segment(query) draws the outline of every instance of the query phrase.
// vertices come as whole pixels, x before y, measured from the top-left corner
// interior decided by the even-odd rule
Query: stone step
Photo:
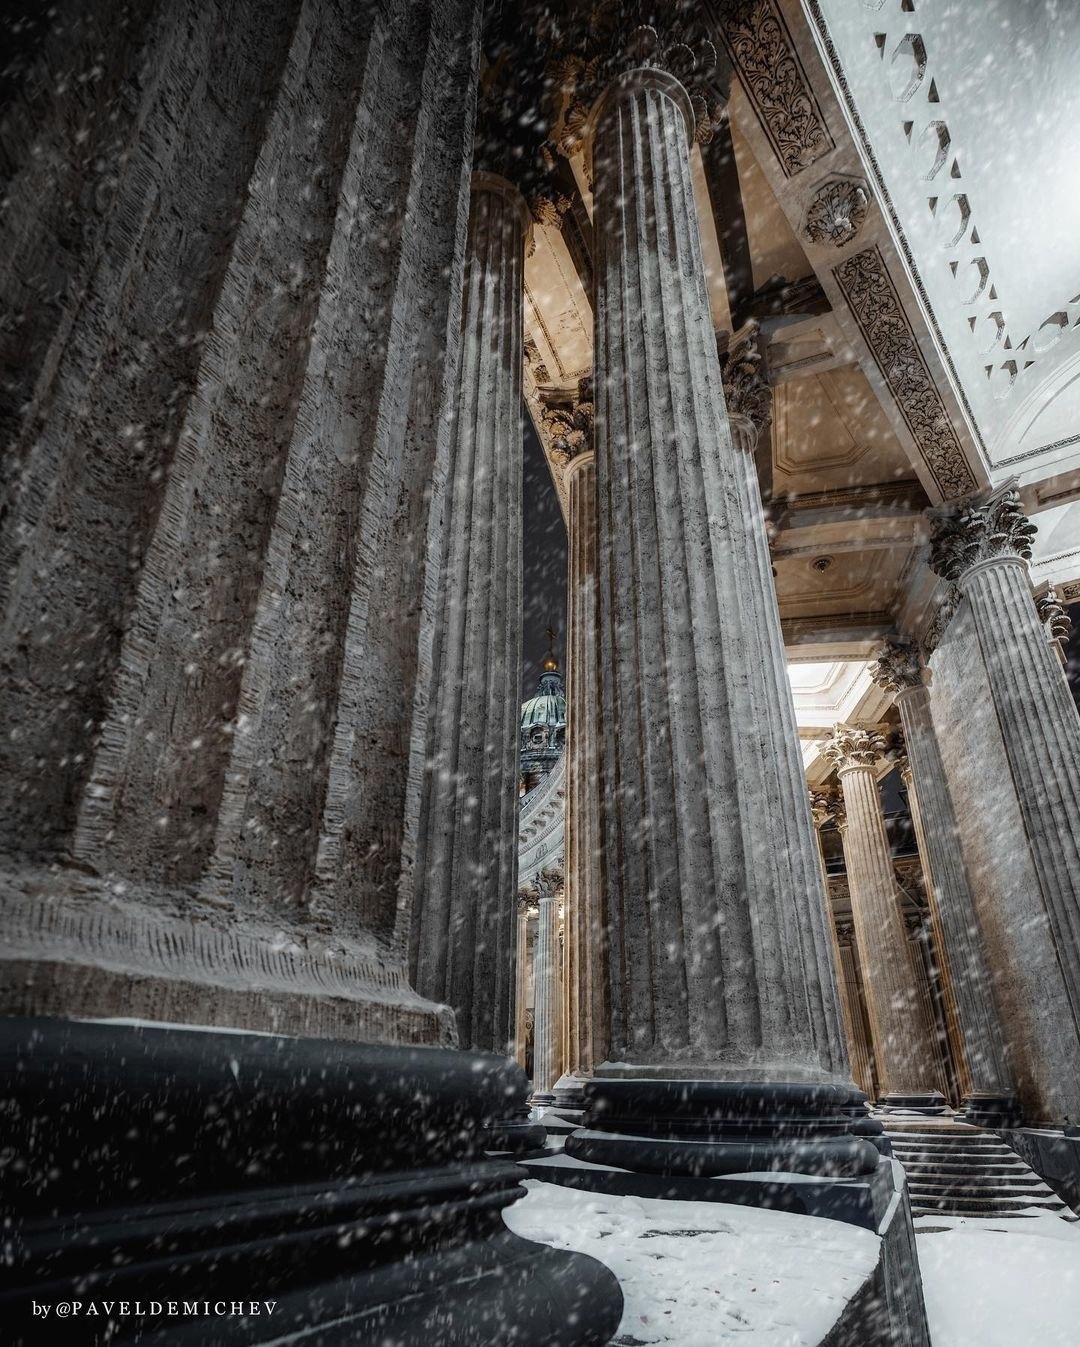
[[[952,1157],[962,1157],[977,1161],[982,1160],[989,1164],[1000,1163],[1016,1153],[1005,1146],[1002,1150],[970,1150],[956,1146],[944,1146],[940,1149],[927,1150],[917,1145],[909,1149],[904,1146],[893,1145],[893,1154],[901,1161],[906,1157],[912,1160],[918,1156],[925,1156],[926,1160],[947,1160]]]
[[[900,1160],[901,1164],[910,1176],[917,1174],[932,1173],[979,1174],[998,1175],[1004,1178],[1027,1178],[1031,1172],[1023,1163],[1002,1162],[982,1165],[966,1163],[958,1160],[949,1159],[938,1164],[914,1160]]]
[[[1000,1200],[1010,1203],[1023,1202],[1029,1199],[1059,1201],[1051,1190],[1046,1188],[1004,1189],[988,1185],[977,1185],[940,1183],[911,1186],[912,1200],[924,1201],[934,1198],[968,1198],[980,1200]]]
[[[1048,1185],[1031,1176],[1008,1178],[996,1175],[975,1175],[933,1174],[913,1175],[908,1173],[909,1188],[913,1191],[924,1191],[930,1188],[972,1188],[1005,1192],[1014,1191],[1024,1191],[1049,1193],[1053,1191]]]
[[[932,1199],[913,1203],[913,1214],[921,1214],[984,1216],[1022,1215],[1030,1213],[1044,1213],[1058,1215],[1064,1212],[1064,1204],[1032,1201],[1014,1204],[965,1198],[947,1198],[939,1201]]]

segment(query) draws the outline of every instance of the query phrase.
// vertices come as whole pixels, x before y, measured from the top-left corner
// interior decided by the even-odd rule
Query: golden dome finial
[[[558,670],[558,661],[554,654],[554,643],[556,634],[553,628],[549,626],[546,630],[546,634],[548,637],[548,650],[542,665],[545,672],[553,672]]]

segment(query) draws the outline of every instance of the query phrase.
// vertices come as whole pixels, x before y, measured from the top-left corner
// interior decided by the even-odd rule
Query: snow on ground
[[[609,1267],[620,1280],[625,1302],[623,1318],[612,1347],[649,1347],[653,1344],[676,1344],[680,1347],[714,1347],[732,1335],[744,1347],[812,1347],[821,1340],[876,1264],[880,1239],[871,1231],[831,1220],[722,1203],[643,1199],[586,1192],[530,1179],[527,1197],[503,1212],[508,1227],[525,1238],[591,1255]]]
[[[1006,1221],[950,1219],[949,1229],[934,1233],[917,1229],[917,1243],[933,1347],[1076,1347],[1080,1342],[1080,1228],[1054,1215],[1043,1215]],[[927,1218],[922,1224],[944,1225],[947,1218]]]

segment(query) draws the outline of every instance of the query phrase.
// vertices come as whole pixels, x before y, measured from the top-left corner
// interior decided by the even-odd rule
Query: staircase
[[[889,1115],[881,1118],[895,1154],[907,1173],[913,1215],[1005,1218],[1027,1217],[1044,1213],[1059,1214],[1070,1221],[1077,1219],[1062,1200],[994,1132],[951,1120],[897,1118]]]

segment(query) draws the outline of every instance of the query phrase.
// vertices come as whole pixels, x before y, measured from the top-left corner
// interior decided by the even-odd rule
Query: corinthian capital
[[[592,448],[595,413],[590,379],[582,379],[579,383],[576,397],[558,392],[544,396],[545,409],[541,417],[541,424],[550,454],[563,467]]]
[[[758,432],[770,423],[772,411],[772,399],[771,390],[762,372],[762,346],[759,324],[753,319],[731,338],[727,348],[719,353],[724,393],[729,417],[748,420]]]
[[[1056,588],[1051,585],[1045,592],[1036,598],[1036,605],[1039,617],[1045,628],[1048,638],[1052,643],[1060,645],[1067,641],[1072,629],[1072,622],[1060,600]]]
[[[834,727],[832,737],[824,744],[823,754],[840,772],[860,767],[872,768],[879,759],[884,756],[887,746],[885,738],[877,731],[839,724]]]
[[[907,690],[920,686],[924,681],[924,669],[920,659],[917,646],[911,643],[890,641],[885,644],[879,657],[869,668],[870,676],[879,687],[895,696]]]
[[[810,791],[810,803],[814,824],[819,830],[830,821],[834,821],[839,825],[845,817],[845,813],[842,796],[834,790],[824,790],[820,791]]]
[[[975,498],[958,506],[945,506],[929,512],[932,525],[930,567],[946,580],[957,582],[979,563],[1000,558],[1030,559],[1032,552],[1031,540],[1037,530],[1024,513],[1017,491],[1010,485],[980,498]]]
[[[539,900],[555,899],[563,888],[564,880],[564,874],[561,866],[551,866],[543,868],[533,881],[537,889]]]
[[[582,146],[590,108],[613,80],[630,69],[651,67],[665,71],[680,82],[689,95],[695,125],[688,128],[701,144],[711,140],[723,114],[724,103],[716,88],[717,54],[705,32],[696,7],[682,0],[597,0],[592,4],[563,7],[562,13],[545,15],[540,23],[551,54],[550,68],[561,92],[561,108],[553,138],[561,151],[570,157]]]

